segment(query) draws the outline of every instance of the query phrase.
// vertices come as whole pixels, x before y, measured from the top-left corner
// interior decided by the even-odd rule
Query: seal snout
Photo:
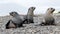
[[[31,9],[35,10],[36,7],[31,7]]]

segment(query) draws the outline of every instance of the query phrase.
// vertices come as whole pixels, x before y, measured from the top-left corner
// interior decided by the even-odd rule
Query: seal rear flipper
[[[5,26],[6,26],[6,29],[9,29],[10,19]]]

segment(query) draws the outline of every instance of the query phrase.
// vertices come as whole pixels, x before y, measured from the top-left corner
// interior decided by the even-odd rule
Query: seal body
[[[39,25],[55,25],[55,20],[53,16],[53,12],[56,10],[53,8],[48,8],[44,17],[44,22],[43,22]]]
[[[20,16],[17,12],[12,12],[9,14],[13,17],[7,22],[6,27],[6,29],[11,28],[12,28],[15,27],[13,28],[22,27],[24,22],[24,18]]]
[[[33,17],[34,15],[34,13],[33,13],[35,9],[35,7],[30,7],[28,10],[27,14],[25,19],[26,19],[25,23],[34,23]]]

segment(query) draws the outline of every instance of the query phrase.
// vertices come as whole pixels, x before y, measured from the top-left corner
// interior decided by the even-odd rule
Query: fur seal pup
[[[22,27],[24,22],[24,18],[20,16],[17,12],[10,12],[10,14],[12,17],[13,18],[9,20],[5,26],[6,26],[6,29],[13,28]]]
[[[55,25],[55,20],[53,16],[53,12],[56,10],[53,8],[48,8],[44,17],[44,22],[43,22],[39,25]]]
[[[26,18],[25,22],[26,24],[30,23],[34,23],[33,17],[34,15],[34,13],[33,13],[35,9],[35,7],[30,7],[28,10],[27,14],[25,20]]]

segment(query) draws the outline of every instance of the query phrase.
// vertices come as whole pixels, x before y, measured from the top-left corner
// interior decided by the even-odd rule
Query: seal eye
[[[52,7],[51,10],[53,9]]]
[[[35,9],[35,7],[31,7],[31,9]]]
[[[51,7],[51,9],[52,9],[52,8]]]

